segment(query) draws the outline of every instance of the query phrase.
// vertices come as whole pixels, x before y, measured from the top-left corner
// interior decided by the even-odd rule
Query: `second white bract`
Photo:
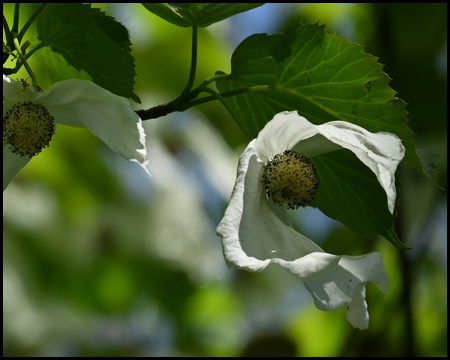
[[[261,131],[257,138],[251,141],[240,158],[236,180],[229,205],[217,229],[217,234],[221,237],[225,260],[229,266],[256,272],[264,270],[270,263],[276,263],[288,269],[303,280],[308,290],[313,296],[316,307],[322,310],[332,310],[347,307],[347,319],[355,327],[362,329],[368,328],[369,319],[365,297],[365,284],[370,281],[375,283],[383,292],[388,293],[389,282],[381,254],[373,253],[360,256],[339,256],[325,253],[318,245],[293,229],[287,215],[286,209],[276,205],[266,196],[266,192],[261,180],[264,165],[276,155],[286,150],[294,150],[310,158],[327,152],[345,148],[351,151],[367,166],[374,172],[387,195],[389,211],[393,212],[396,194],[394,182],[396,169],[404,154],[404,148],[398,136],[388,133],[371,133],[361,127],[341,121],[335,121],[316,126],[294,112],[283,112],[276,115]]]

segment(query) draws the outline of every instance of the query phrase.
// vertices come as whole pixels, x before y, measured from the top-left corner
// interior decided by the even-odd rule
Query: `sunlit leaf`
[[[78,70],[74,67],[67,63],[64,57],[60,54],[51,50],[50,47],[43,47],[42,49],[36,52],[35,56],[46,65],[50,78],[53,84],[59,81],[74,79],[81,79],[88,80],[92,81],[92,77],[88,73],[83,70]],[[40,42],[36,39],[32,42],[32,46],[36,45]]]
[[[234,112],[234,118],[249,137],[254,138],[263,127],[277,113],[282,111],[297,110],[299,114],[316,124],[320,124],[334,120],[344,120],[361,126],[372,132],[384,131],[393,133],[400,137],[407,150],[405,159],[421,171],[420,161],[415,152],[415,145],[411,137],[412,133],[407,125],[405,104],[402,100],[395,97],[396,93],[388,86],[390,79],[383,71],[376,58],[363,52],[362,47],[348,42],[345,38],[324,33],[325,26],[311,23],[296,25],[285,33],[273,35],[259,34],[253,35],[244,40],[234,52],[231,63],[232,71],[228,78],[218,81],[217,86],[221,93],[234,90],[263,85],[270,85],[267,91],[258,91],[230,97],[226,100]]]
[[[49,4],[39,18],[37,24],[38,38],[42,42],[41,46],[48,47],[51,51],[61,55],[68,64],[81,73],[86,73],[91,77],[93,82],[117,95],[129,98],[139,102],[139,98],[133,93],[135,70],[134,60],[130,53],[130,42],[128,36],[128,32],[124,26],[97,9],[93,9],[89,5],[65,4]],[[58,56],[40,56],[44,63],[51,70],[53,82],[68,79],[62,74],[66,73],[66,69],[57,69],[53,68],[63,66],[63,62],[55,61]]]

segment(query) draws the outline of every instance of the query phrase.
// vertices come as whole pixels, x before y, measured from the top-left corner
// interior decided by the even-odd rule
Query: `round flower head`
[[[31,158],[41,152],[43,148],[48,146],[56,128],[54,118],[43,105],[27,101],[15,104],[11,109],[7,111],[3,118],[3,141],[10,145],[12,153]]]
[[[286,150],[281,154],[278,154],[264,166],[262,176],[262,181],[265,187],[268,197],[272,199],[274,203],[284,206],[289,209],[296,209],[301,206],[303,207],[313,200],[319,184],[314,164],[310,162],[308,158],[294,151]]]
[[[387,207],[393,212],[395,197],[394,175],[398,164],[404,156],[404,147],[395,135],[387,133],[371,133],[359,126],[341,121],[335,121],[316,126],[294,112],[283,112],[276,115],[247,146],[239,161],[237,177],[229,205],[217,229],[217,234],[221,237],[225,260],[229,266],[256,272],[262,271],[271,263],[279,264],[299,277],[313,297],[316,307],[322,310],[331,310],[347,307],[347,320],[355,327],[367,329],[369,319],[365,299],[365,284],[371,280],[384,292],[388,291],[389,283],[381,255],[376,252],[360,256],[340,256],[325,253],[316,243],[294,230],[286,212],[278,203],[287,208],[294,208],[307,205],[319,188],[316,172],[312,163],[314,157],[327,152],[343,149],[349,149],[368,167],[373,171],[387,195]]]

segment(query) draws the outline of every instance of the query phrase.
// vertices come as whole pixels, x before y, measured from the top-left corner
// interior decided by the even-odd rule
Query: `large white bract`
[[[42,93],[32,86],[26,86],[3,75],[3,115],[5,123],[5,114],[17,104],[28,102],[42,105],[51,115],[56,123],[75,127],[86,128],[103,141],[115,152],[126,159],[139,163],[148,174],[146,156],[145,135],[141,119],[131,108],[127,99],[116,95],[89,81],[75,79],[58,82]],[[30,161],[30,157],[23,156],[12,153],[9,145],[4,143],[3,150],[3,191],[16,174]]]

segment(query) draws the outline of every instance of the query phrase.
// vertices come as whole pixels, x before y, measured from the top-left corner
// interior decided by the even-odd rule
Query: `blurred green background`
[[[411,356],[447,356],[447,194],[406,164],[400,168],[399,215],[397,230],[403,242],[414,248],[409,251],[399,251],[384,239],[363,239],[311,208],[291,212],[296,229],[318,242],[326,251],[337,254],[359,255],[372,251],[382,252],[390,279],[390,294],[384,295],[371,283],[367,287],[370,322],[368,331],[355,330],[345,319],[345,310],[325,312],[316,309],[302,282],[285,270],[274,266],[259,274],[227,269],[215,229],[226,207],[234,182],[238,157],[249,140],[218,102],[212,102],[188,111],[145,122],[151,179],[136,165],[118,157],[88,131],[60,125],[50,147],[30,162],[8,187],[3,196],[3,356]],[[253,33],[286,31],[287,27],[303,19],[325,22],[328,30],[364,46],[366,52],[378,57],[400,98],[407,102],[410,122],[418,146],[428,150],[438,150],[444,156],[437,173],[436,184],[447,188],[447,4],[268,4],[199,31],[199,56],[196,85],[219,70],[229,72],[231,55],[236,45]],[[136,91],[145,109],[173,100],[186,85],[190,64],[191,31],[165,22],[136,4],[95,4],[129,28],[137,66]],[[30,62],[44,90],[51,85],[38,60]],[[34,4],[21,5],[22,26],[38,6]],[[4,15],[12,25],[13,4],[3,4]],[[37,34],[32,26],[25,39]],[[23,71],[13,78],[27,76]]]

